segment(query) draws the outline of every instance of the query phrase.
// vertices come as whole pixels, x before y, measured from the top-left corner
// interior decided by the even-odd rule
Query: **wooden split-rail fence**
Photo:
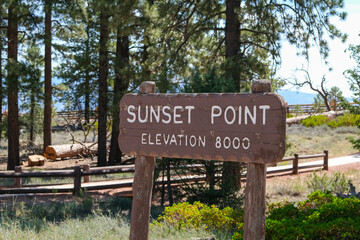
[[[131,188],[133,183],[133,178],[125,178],[117,180],[105,181],[90,181],[90,176],[99,175],[125,173],[134,173],[135,169],[135,165],[124,165],[104,167],[92,167],[89,164],[81,166],[77,166],[72,170],[58,170],[36,171],[23,171],[21,166],[17,166],[14,171],[4,171],[0,172],[0,179],[9,178],[14,178],[14,186],[0,186],[0,194],[42,193],[49,193],[72,192],[76,195],[79,195],[81,191],[121,188]],[[267,171],[267,176],[272,176],[280,174],[297,174],[301,171],[306,170],[320,170],[318,169],[328,170],[328,151],[326,150],[321,154],[300,156],[295,153],[293,157],[283,158],[281,162],[287,162],[292,161],[293,164],[281,169]],[[30,185],[23,185],[22,180],[24,178],[50,178],[52,177],[66,177],[73,178],[73,184],[67,184],[37,185],[36,186]],[[204,183],[206,180],[206,176],[197,176],[186,174],[171,178],[170,181],[162,179],[158,179],[155,183],[164,185],[173,184],[178,184],[203,181]],[[182,169],[197,169],[204,168],[204,164],[195,164],[191,165],[186,165],[172,166],[171,170]],[[300,160],[307,159],[313,159],[316,158],[322,158],[323,162],[319,164],[315,164],[299,165]],[[125,196],[132,196],[131,191],[127,191]]]

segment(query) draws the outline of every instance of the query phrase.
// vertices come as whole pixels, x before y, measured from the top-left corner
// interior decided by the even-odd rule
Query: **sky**
[[[344,51],[349,47],[350,44],[360,45],[360,37],[358,36],[360,33],[360,0],[345,0],[345,7],[344,9],[348,14],[345,21],[341,21],[333,18],[332,21],[342,32],[349,34],[346,42],[342,43],[340,39],[328,40],[330,50],[328,60],[328,65],[325,64],[324,60],[320,57],[319,50],[316,46],[311,48],[309,54],[309,62],[303,57],[296,55],[296,48],[285,41],[281,50],[282,64],[276,75],[285,79],[291,79],[296,77],[300,80],[305,79],[303,75],[298,73],[296,75],[294,70],[303,68],[307,69],[313,82],[319,87],[323,76],[325,75],[326,81],[325,86],[329,89],[334,86],[339,87],[345,97],[352,97],[353,95],[349,88],[348,80],[344,77],[343,72],[356,66],[355,61],[350,58],[350,54]],[[289,84],[282,89],[284,90],[301,91],[299,92],[315,93],[308,87],[304,87],[299,89]],[[329,71],[330,66],[333,70]]]

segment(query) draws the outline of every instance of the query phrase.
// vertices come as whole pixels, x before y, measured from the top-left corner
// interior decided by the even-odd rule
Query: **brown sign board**
[[[132,155],[154,156],[176,158],[230,161],[260,163],[273,163],[281,160],[285,152],[286,113],[285,102],[281,96],[273,93],[255,93],[249,94],[227,93],[225,94],[128,94],[123,97],[120,103],[120,124],[119,145],[122,152]]]

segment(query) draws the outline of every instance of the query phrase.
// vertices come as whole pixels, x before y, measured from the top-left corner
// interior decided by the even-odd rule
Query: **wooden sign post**
[[[250,240],[254,239],[263,240],[265,239],[265,232],[266,228],[265,224],[266,204],[266,164],[256,163],[250,163],[250,161],[247,165],[246,190],[245,191],[245,207],[244,230],[244,240]],[[262,93],[271,92],[271,83],[267,80],[257,80],[252,85],[252,93]]]
[[[153,178],[155,166],[155,157],[149,156],[144,156],[138,155],[135,160],[135,171],[133,185],[133,198],[131,216],[130,240],[147,240],[149,233],[150,212],[151,206],[151,201],[153,185]],[[143,82],[140,87],[140,94],[154,93],[156,86],[154,82]]]
[[[152,82],[144,82],[140,87],[140,94],[128,94],[123,97],[120,104],[120,123],[119,146],[123,153],[138,155],[135,162],[135,172],[133,188],[134,195],[132,211],[130,239],[148,240],[148,230],[154,167],[156,156],[162,157],[213,160],[244,162],[248,162],[248,169],[245,208],[245,239],[264,239],[265,229],[265,176],[267,163],[274,163],[281,160],[285,152],[286,109],[285,102],[282,97],[271,92],[270,82],[266,80],[258,80],[252,86],[252,94],[231,93],[215,94],[154,94],[156,84]]]

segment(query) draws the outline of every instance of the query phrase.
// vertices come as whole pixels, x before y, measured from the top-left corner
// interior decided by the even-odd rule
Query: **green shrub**
[[[339,116],[332,120],[328,122],[327,121],[327,125],[333,128],[335,128],[343,126],[357,126],[358,123],[360,119],[360,115],[353,114],[347,113],[349,114],[344,114],[343,116]]]
[[[170,225],[179,229],[193,228],[198,229],[204,228],[204,229],[212,231],[235,231],[239,224],[243,223],[243,211],[239,209],[235,209],[228,207],[221,209],[218,208],[213,205],[209,206],[199,202],[195,202],[191,204],[187,202],[175,204],[170,207],[166,207],[164,213],[152,224],[158,224],[165,223]]]
[[[317,115],[315,116],[311,116],[303,120],[302,120],[301,124],[305,126],[306,127],[313,127],[325,124],[326,123],[329,121],[329,118],[323,115]]]
[[[298,207],[293,203],[289,203],[277,204],[269,206],[268,216],[266,222],[266,239],[360,239],[360,199],[352,198],[343,199],[335,197],[331,194],[327,194],[317,191],[310,195],[307,200],[298,204]]]
[[[326,193],[342,193],[347,192],[349,191],[348,180],[343,173],[339,172],[334,173],[334,175],[330,176],[329,176],[325,173],[320,172],[319,176],[314,170],[313,174],[308,176],[307,179],[306,184],[309,189],[311,192],[320,191]]]
[[[334,195],[317,191],[308,196],[308,199],[297,204],[289,202],[282,202],[269,205],[267,214],[266,225],[266,239],[360,239],[360,200],[354,197],[343,199],[334,196]],[[244,217],[243,212],[239,210],[235,210],[229,207],[221,210],[213,206],[208,206],[199,202],[192,204],[184,202],[166,208],[163,214],[152,225],[160,226],[166,224],[180,230],[193,229],[204,229],[228,236],[230,232],[232,236],[232,240],[238,240],[243,239]]]
[[[296,116],[290,113],[287,113],[286,116],[286,118],[292,118]]]

